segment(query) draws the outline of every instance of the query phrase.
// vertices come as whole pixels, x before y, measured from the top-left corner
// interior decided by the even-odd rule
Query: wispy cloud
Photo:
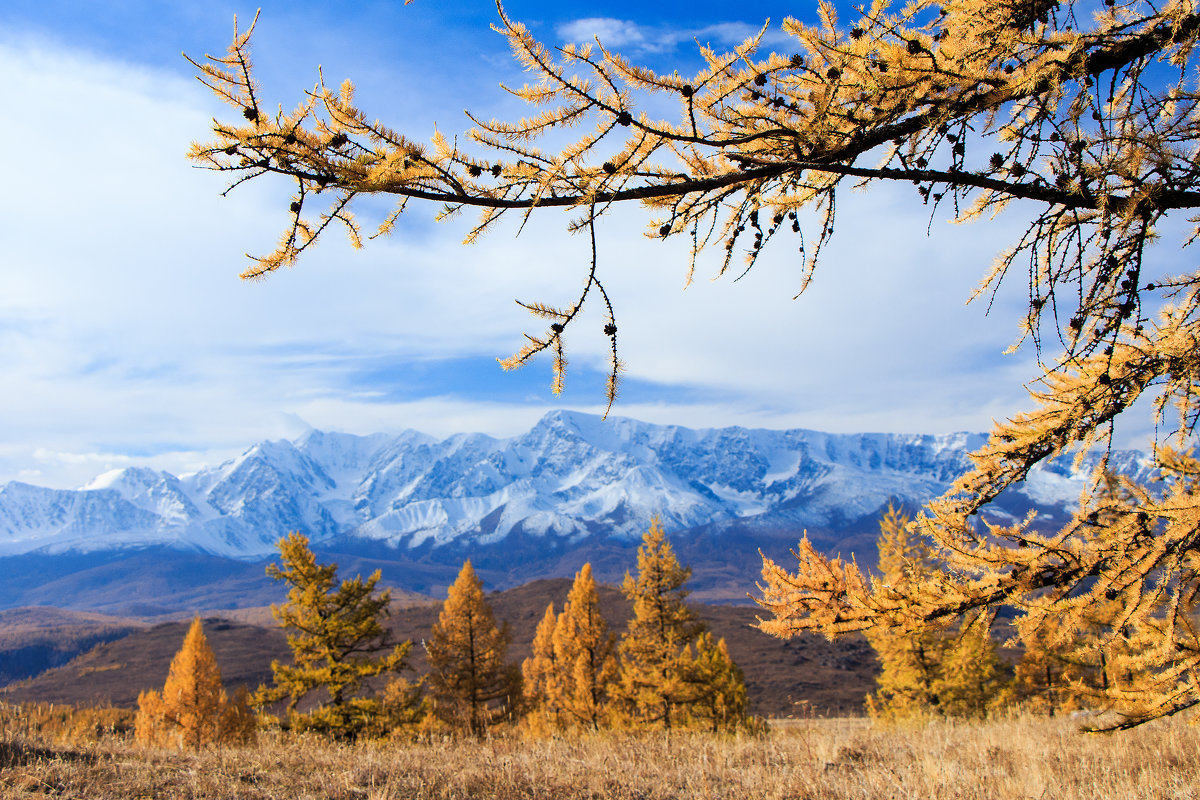
[[[556,27],[555,32],[561,41],[579,44],[599,40],[604,46],[632,53],[664,53],[694,42],[720,49],[733,47],[758,34],[762,27],[742,22],[722,22],[697,26],[649,25],[611,17],[589,17],[569,21]],[[769,48],[783,45],[790,38],[776,27],[770,27],[763,36],[762,45]]]

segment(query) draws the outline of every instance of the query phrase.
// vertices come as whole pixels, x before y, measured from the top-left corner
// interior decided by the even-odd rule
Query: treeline
[[[680,564],[656,519],[639,546],[636,574],[627,573],[621,590],[634,608],[625,633],[618,640],[601,614],[596,584],[589,563],[578,572],[562,609],[549,605],[536,631],[532,656],[518,666],[508,660],[509,627],[497,622],[470,561],[465,562],[424,645],[430,671],[414,680],[401,674],[410,671],[411,642],[393,643],[385,625],[391,593],[375,589],[381,574],[338,581],[334,564],[318,564],[305,536],[295,532],[279,542],[280,563],[268,566],[268,573],[289,586],[287,601],[271,609],[287,633],[292,662],[272,662],[273,684],[230,697],[222,687],[219,669],[197,617],[172,663],[163,690],[142,692],[136,724],[137,740],[150,745],[196,748],[210,743],[252,743],[263,726],[343,740],[449,735],[478,737],[502,732],[533,736],[560,735],[614,729],[700,729],[716,732],[760,732],[765,723],[749,715],[744,675],[730,657],[724,639],[716,639],[685,604],[690,569]]]

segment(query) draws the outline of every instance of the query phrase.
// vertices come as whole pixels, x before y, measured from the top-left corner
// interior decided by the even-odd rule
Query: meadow
[[[1055,800],[1146,800],[1200,797],[1200,729],[1181,720],[1161,720],[1122,734],[1083,734],[1076,720],[1023,717],[980,723],[942,721],[902,728],[876,727],[869,720],[849,718],[777,721],[766,737],[718,737],[696,734],[646,734],[534,740],[506,737],[477,740],[335,744],[317,739],[265,735],[254,748],[213,748],[194,753],[138,748],[113,725],[83,737],[76,730],[73,743],[34,730],[8,714],[0,741],[0,796],[28,798],[41,795],[96,800],[139,798],[289,798],[319,800],[583,799],[650,800],[813,798],[1051,798]]]

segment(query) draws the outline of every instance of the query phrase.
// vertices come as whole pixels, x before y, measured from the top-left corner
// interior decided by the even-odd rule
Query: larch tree
[[[451,586],[439,617],[426,644],[430,670],[427,680],[431,688],[434,713],[444,722],[456,729],[477,737],[484,736],[493,725],[510,719],[518,712],[522,694],[520,671],[505,660],[510,637],[507,625],[497,626],[493,612],[484,595],[481,582],[468,559]]]
[[[611,723],[609,707],[614,682],[617,678],[616,641],[600,611],[598,591],[589,562],[585,563],[576,575],[561,613],[556,616],[551,603],[537,628],[532,645],[532,655],[522,666],[528,711],[526,722],[532,732],[542,734],[554,731],[575,730],[597,731]]]
[[[173,658],[162,691],[144,691],[139,694],[135,733],[138,742],[149,745],[197,749],[207,745],[223,743],[248,744],[254,741],[256,733],[254,719],[246,705],[244,691],[231,701],[223,688],[220,671],[214,654],[205,637],[201,620],[197,616],[191,624],[180,649]]]
[[[1081,609],[1074,626],[1064,626],[1053,616],[1026,617],[1018,620],[1019,638],[1025,649],[1016,667],[1017,691],[1028,707],[1045,709],[1048,713],[1079,708],[1100,709],[1106,705],[1105,697],[1116,683],[1110,662],[1117,653],[1128,650],[1131,630],[1122,620],[1126,604],[1125,592],[1108,591],[1104,597],[1093,598],[1086,609]],[[1120,504],[1133,502],[1120,477],[1109,471],[1100,476],[1090,515],[1099,528],[1117,522],[1119,514],[1113,512]],[[1114,661],[1128,661],[1129,651]]]
[[[691,680],[694,690],[689,706],[690,723],[714,732],[758,731],[761,726],[749,715],[748,695],[743,672],[731,658],[725,639],[718,639],[710,632],[706,631],[695,641],[696,654],[691,670]]]
[[[1059,640],[1057,628],[1048,623],[1038,628],[1021,631],[1020,639],[1022,648],[1021,656],[1014,668],[1014,699],[1031,712],[1053,716],[1079,708],[1077,687],[1082,676],[1068,658],[1066,645]]]
[[[550,603],[536,629],[532,645],[532,655],[522,662],[522,680],[527,712],[525,721],[534,735],[543,735],[564,726],[562,703],[565,688],[562,666],[556,656],[554,641],[558,618],[554,611],[554,604]]]
[[[482,121],[460,140],[434,133],[430,145],[373,119],[356,106],[349,81],[336,91],[319,83],[293,112],[270,112],[250,69],[250,31],[236,31],[228,55],[196,63],[201,79],[238,112],[233,121],[216,121],[213,140],[193,146],[192,160],[241,182],[279,176],[295,183],[288,220],[277,251],[255,259],[243,275],[256,278],[293,263],[335,223],[361,239],[350,209],[362,195],[395,195],[399,204],[378,228],[386,234],[413,199],[482,211],[470,240],[508,215],[566,206],[580,211],[574,226],[590,235],[593,254],[580,296],[562,306],[531,301],[528,309],[548,326],[504,364],[513,368],[544,352],[554,358],[556,391],[565,365],[563,334],[586,302],[602,302],[612,351],[609,402],[618,388],[617,326],[596,253],[597,222],[618,201],[639,201],[651,209],[650,237],[687,236],[696,254],[713,246],[721,274],[740,262],[748,269],[775,240],[802,229],[800,212],[816,211],[815,234],[806,238],[806,279],[835,228],[838,192],[893,183],[908,185],[933,214],[970,222],[1000,213],[1026,221],[1016,241],[984,272],[978,295],[988,297],[1004,279],[1025,282],[1030,302],[1018,321],[1022,338],[1036,346],[1044,372],[1032,386],[1033,410],[998,423],[963,475],[917,519],[946,569],[903,598],[850,563],[827,558],[803,540],[791,569],[765,561],[761,602],[772,616],[762,627],[782,637],[815,630],[831,635],[952,620],[1008,604],[1031,622],[1052,614],[1071,632],[1091,603],[1114,593],[1126,599],[1119,626],[1150,643],[1116,669],[1138,672],[1138,687],[1109,697],[1121,728],[1200,705],[1200,636],[1191,622],[1200,585],[1200,505],[1194,500],[1200,463],[1188,450],[1200,409],[1200,270],[1174,272],[1164,246],[1193,244],[1200,196],[1200,114],[1196,63],[1200,16],[1195,0],[915,0],[899,7],[875,0],[840,22],[831,3],[819,3],[817,25],[784,19],[792,53],[761,52],[761,33],[725,54],[701,47],[705,67],[691,76],[642,69],[603,45],[547,47],[501,11],[499,29],[536,81],[513,91],[541,110],[519,122]],[[1083,496],[1079,513],[1060,526],[990,524],[979,511],[1046,459],[1096,453],[1102,471],[1116,421],[1141,397],[1159,420],[1154,456],[1161,482],[1128,488],[1135,498],[1102,527],[1092,515],[1095,493]],[[680,108],[675,121],[656,119],[642,109],[665,97]],[[572,142],[543,151],[537,143],[582,129]]]
[[[977,614],[963,618],[956,631],[942,624],[924,625],[909,630],[875,629],[866,634],[881,664],[876,691],[867,697],[867,710],[875,718],[893,722],[933,715],[981,718],[1009,699],[1009,675],[990,633],[990,621]],[[915,589],[939,571],[930,546],[908,515],[891,505],[880,521],[879,552],[879,579],[900,596]]]
[[[552,642],[561,682],[560,706],[568,725],[595,732],[608,723],[608,707],[618,668],[615,652],[615,636],[609,632],[608,625],[600,612],[598,591],[590,563],[585,563],[576,575],[562,612],[558,617],[552,635]]]
[[[336,583],[337,564],[319,564],[305,536],[296,531],[279,541],[280,563],[267,565],[266,574],[289,585],[287,602],[271,606],[274,618],[286,631],[293,663],[271,662],[275,685],[260,687],[252,700],[259,708],[287,700],[282,724],[299,731],[309,730],[339,739],[351,740],[384,732],[384,716],[405,717],[393,702],[386,710],[379,692],[365,682],[373,678],[389,675],[394,682],[406,667],[411,642],[395,644],[384,624],[390,601],[390,590],[375,591],[381,574],[377,571],[365,581],[359,576]],[[408,695],[408,709],[415,715],[420,700],[415,693]],[[302,700],[314,707],[301,710]]]
[[[876,676],[877,690],[867,697],[867,708],[873,718],[894,721],[936,713],[939,701],[936,687],[949,642],[943,626],[917,626],[910,630],[884,628],[868,631],[867,637],[880,663],[880,673]],[[914,530],[908,515],[891,505],[881,519],[878,543],[880,580],[897,592],[903,593],[936,570],[928,543]]]
[[[655,518],[644,535],[637,554],[637,575],[626,573],[621,590],[633,605],[633,617],[619,644],[620,675],[615,694],[634,725],[671,729],[686,724],[687,707],[694,697],[694,687],[691,682],[693,662],[690,646],[702,632],[702,625],[684,602],[688,592],[684,587],[692,571],[680,565],[666,536],[660,520]]]
[[[959,630],[952,637],[941,664],[938,678],[933,687],[939,702],[939,711],[948,716],[981,719],[1010,702],[1012,698],[1011,673],[999,656],[997,643],[991,636],[991,621],[982,611],[961,620]]]

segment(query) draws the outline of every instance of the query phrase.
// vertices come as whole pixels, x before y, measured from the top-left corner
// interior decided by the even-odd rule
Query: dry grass
[[[457,742],[342,746],[313,741],[268,740],[253,750],[215,750],[194,754],[138,749],[118,739],[70,747],[43,744],[12,732],[0,744],[0,796],[28,798],[43,794],[72,798],[319,798],[329,800],[508,798],[651,800],[710,798],[1032,798],[1099,800],[1200,797],[1200,730],[1178,721],[1161,722],[1117,736],[1082,735],[1071,722],[1027,719],[974,725],[939,722],[915,729],[874,729],[864,720],[819,720],[783,725],[766,739],[723,739],[692,735],[604,737],[578,740]]]

